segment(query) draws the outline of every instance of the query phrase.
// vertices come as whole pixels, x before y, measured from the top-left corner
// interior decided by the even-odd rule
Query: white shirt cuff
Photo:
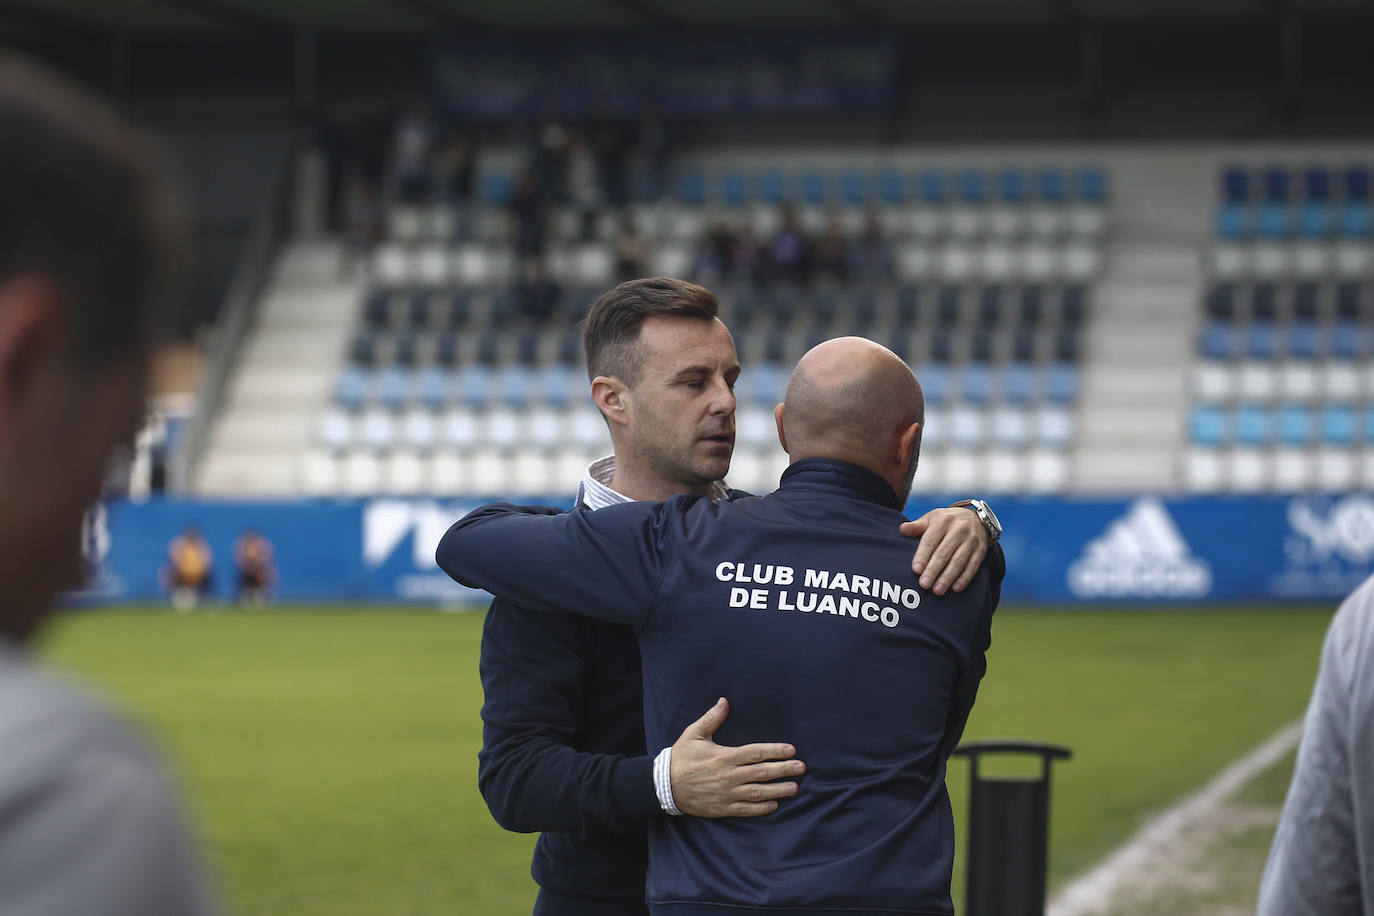
[[[680,816],[683,812],[676,807],[672,793],[671,780],[671,746],[664,748],[656,757],[653,764],[653,777],[656,794],[661,808],[667,815]]]

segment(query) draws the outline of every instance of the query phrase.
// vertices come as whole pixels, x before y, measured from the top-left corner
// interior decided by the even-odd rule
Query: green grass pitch
[[[65,614],[47,632],[41,651],[53,663],[110,696],[148,727],[173,760],[218,879],[237,914],[288,914],[340,916],[461,912],[497,916],[528,913],[535,888],[527,873],[531,837],[506,834],[492,822],[474,787],[481,697],[476,664],[482,616],[396,609],[330,608],[175,615],[156,608]],[[995,621],[988,673],[965,737],[1027,737],[1067,744],[1075,757],[1055,769],[1051,835],[1051,885],[1083,869],[1131,834],[1151,811],[1186,793],[1303,711],[1330,609],[1222,609],[1199,611],[1002,610]],[[957,823],[966,814],[967,765],[955,760],[949,779]],[[957,867],[955,903],[963,902]]]

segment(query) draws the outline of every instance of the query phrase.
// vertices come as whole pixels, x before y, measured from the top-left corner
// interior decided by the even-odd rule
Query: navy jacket
[[[780,913],[948,914],[954,839],[944,780],[945,759],[959,740],[982,674],[1005,561],[995,547],[969,589],[939,598],[919,588],[909,566],[911,543],[896,531],[902,519],[892,488],[871,472],[840,462],[812,459],[792,464],[776,494],[722,505],[693,496],[554,516],[531,516],[514,507],[490,506],[457,522],[439,545],[438,563],[459,581],[500,593],[532,609],[570,612],[634,626],[643,656],[647,746],[664,747],[720,695],[731,697],[731,716],[716,738],[726,745],[762,740],[789,740],[809,766],[800,793],[769,817],[750,819],[659,818],[651,822],[648,898],[652,912],[680,916],[716,916],[745,907]]]

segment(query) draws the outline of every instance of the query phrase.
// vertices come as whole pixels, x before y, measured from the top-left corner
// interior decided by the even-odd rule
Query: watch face
[[[978,504],[999,536],[1002,531],[1002,527],[997,517],[989,504],[985,501],[979,500]]]

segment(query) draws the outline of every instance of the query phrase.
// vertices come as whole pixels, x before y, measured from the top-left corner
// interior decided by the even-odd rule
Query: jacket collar
[[[809,489],[819,489],[856,496],[900,511],[904,508],[891,486],[876,473],[851,463],[832,459],[818,458],[809,458],[792,463],[784,472],[781,478],[781,489],[799,487]]]

